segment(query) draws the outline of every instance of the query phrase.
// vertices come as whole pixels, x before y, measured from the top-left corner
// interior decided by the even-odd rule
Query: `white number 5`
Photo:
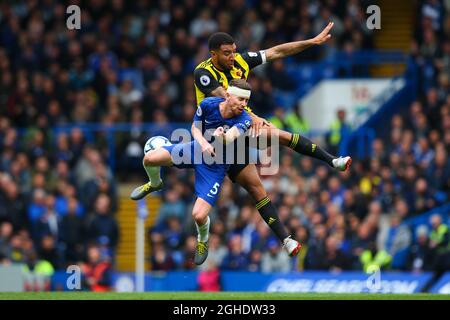
[[[211,196],[214,195],[216,195],[217,194],[219,190],[220,184],[216,182],[211,189],[208,194],[208,196],[213,197]],[[212,195],[211,195],[209,194],[213,194]]]

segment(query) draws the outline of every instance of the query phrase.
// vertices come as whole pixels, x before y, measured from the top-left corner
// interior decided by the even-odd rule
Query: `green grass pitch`
[[[156,292],[134,293],[120,293],[112,292],[104,293],[82,292],[41,292],[9,293],[4,292],[0,294],[0,300],[198,300],[298,300],[450,300],[450,295],[421,293],[419,294],[368,294],[324,293],[279,293],[257,292]]]

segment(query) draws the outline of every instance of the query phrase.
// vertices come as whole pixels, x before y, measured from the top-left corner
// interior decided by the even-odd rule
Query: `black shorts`
[[[236,178],[242,170],[250,164],[255,164],[255,161],[249,161],[251,160],[250,153],[250,144],[249,139],[251,138],[247,136],[242,138],[246,139],[245,140],[245,155],[244,162],[242,162],[242,157],[240,157],[240,161],[238,164],[237,154],[238,156],[237,144],[236,142],[232,143],[234,144],[234,160],[235,158],[234,164],[230,164],[229,169],[227,172],[228,177],[229,177],[232,182],[236,182]],[[256,141],[253,141],[254,146],[255,145]]]
[[[227,173],[227,174],[231,181],[234,183],[236,182],[236,178],[239,174],[245,167],[249,165],[250,164],[231,164]]]

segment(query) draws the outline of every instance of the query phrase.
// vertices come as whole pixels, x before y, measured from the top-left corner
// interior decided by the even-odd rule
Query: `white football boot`
[[[291,239],[291,236],[289,236],[283,240],[283,248],[288,252],[289,256],[293,257],[297,255],[301,248],[301,244],[297,241],[293,239]]]
[[[352,160],[350,156],[345,156],[347,157],[340,157],[332,160],[332,163],[335,169],[342,171],[346,171],[350,166],[352,162]]]

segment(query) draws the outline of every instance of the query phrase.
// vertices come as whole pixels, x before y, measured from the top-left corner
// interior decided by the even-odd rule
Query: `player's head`
[[[213,62],[216,66],[223,70],[229,70],[233,68],[235,56],[236,49],[236,45],[234,40],[229,34],[222,32],[218,32],[211,35],[208,41],[209,48]]]
[[[228,88],[226,96],[227,102],[234,115],[239,115],[243,111],[247,104],[251,94],[251,87],[249,83],[243,79],[234,79],[230,81]]]

